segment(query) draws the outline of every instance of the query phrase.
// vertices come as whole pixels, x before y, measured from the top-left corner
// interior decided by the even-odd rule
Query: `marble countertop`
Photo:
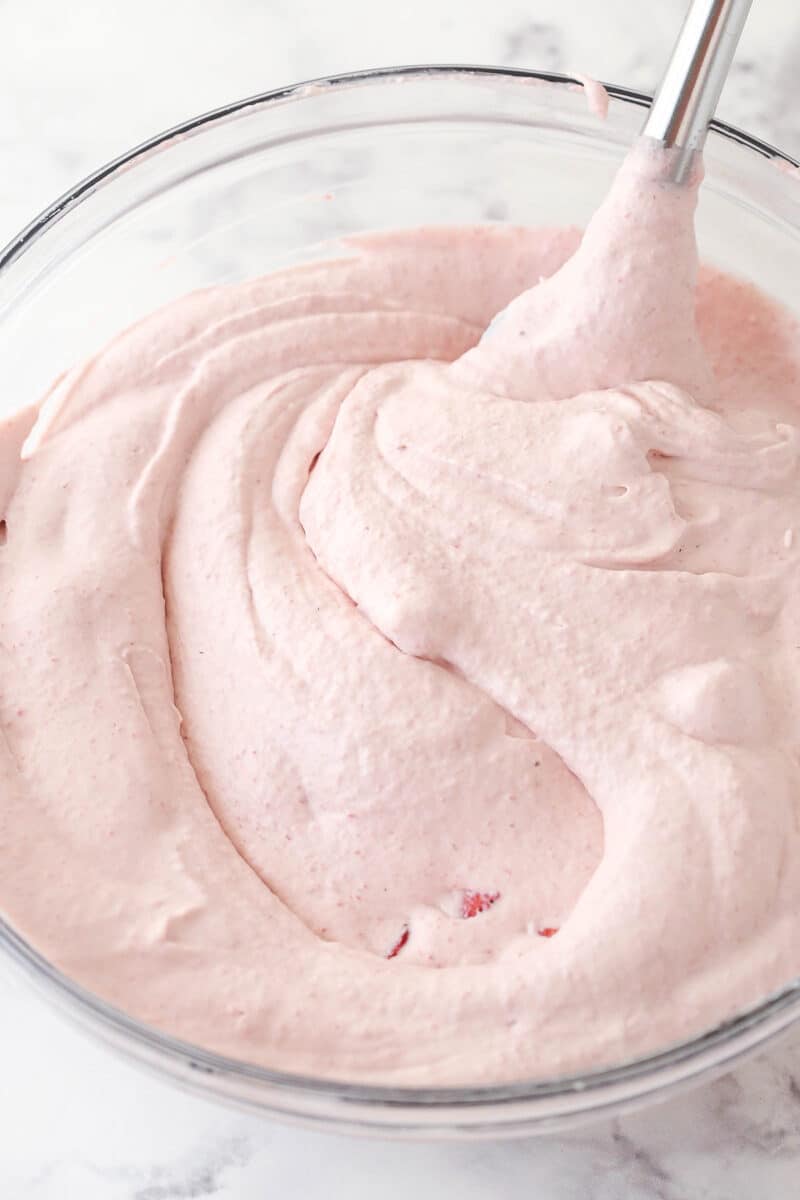
[[[651,1110],[563,1135],[508,1143],[428,1145],[364,1141],[290,1129],[193,1099],[119,1061],[60,1022],[17,976],[0,969],[0,1196],[13,1200],[250,1200],[257,1197],[432,1197],[452,1194],[470,1200],[791,1200],[800,1180],[800,1036],[795,1035],[716,1082]],[[635,5],[625,0],[496,0],[490,5],[471,0],[409,0],[385,10],[373,0],[227,0],[143,0],[124,6],[89,0],[73,6],[50,0],[1,0],[2,69],[0,76],[0,245],[73,181],[134,143],[196,112],[298,79],[369,66],[422,61],[485,62],[579,71],[639,88],[651,89],[680,20],[684,0]],[[800,13],[795,0],[757,0],[719,114],[800,157]]]

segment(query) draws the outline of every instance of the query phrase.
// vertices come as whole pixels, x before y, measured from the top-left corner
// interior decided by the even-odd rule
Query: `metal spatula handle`
[[[688,175],[694,154],[701,149],[753,0],[693,0],[642,130],[643,136],[654,139],[665,146],[677,148],[672,177],[679,183]]]

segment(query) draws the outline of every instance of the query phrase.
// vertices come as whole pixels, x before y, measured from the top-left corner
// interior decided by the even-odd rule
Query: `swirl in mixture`
[[[0,590],[0,909],[57,966],[123,1009],[186,1040],[272,1067],[349,1079],[438,1083],[502,1081],[619,1061],[700,1032],[800,972],[800,770],[798,766],[799,335],[790,317],[746,285],[706,271],[696,285],[692,190],[661,182],[661,159],[638,151],[585,234],[500,228],[417,231],[356,239],[333,261],[190,296],[146,320],[61,380],[39,408],[8,421],[2,431]]]

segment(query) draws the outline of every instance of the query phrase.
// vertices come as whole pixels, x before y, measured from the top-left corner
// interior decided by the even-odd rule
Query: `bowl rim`
[[[115,157],[75,184],[41,212],[0,250],[0,270],[7,268],[36,240],[100,185],[133,163],[179,137],[183,138],[199,132],[205,127],[238,115],[248,108],[260,108],[288,100],[305,98],[318,88],[341,89],[389,80],[436,78],[496,78],[502,80],[530,80],[564,86],[584,87],[585,77],[556,72],[475,64],[411,64],[393,67],[382,67],[317,77],[250,96],[204,112],[166,129]],[[715,119],[710,122],[710,130],[767,158],[781,161],[790,167],[800,169],[799,160],[733,125]],[[653,101],[650,94],[618,85],[601,82],[609,97],[647,109]]]
[[[478,1085],[418,1086],[363,1083],[275,1070],[214,1052],[161,1031],[133,1017],[70,979],[0,916],[0,946],[35,980],[55,988],[74,1017],[99,1023],[108,1036],[119,1035],[138,1049],[134,1056],[141,1059],[166,1058],[175,1066],[188,1066],[205,1075],[247,1081],[286,1095],[296,1094],[406,1112],[446,1108],[461,1111],[552,1099],[583,1098],[580,1109],[602,1108],[601,1095],[626,1084],[640,1084],[630,1095],[641,1096],[699,1073],[707,1067],[728,1063],[757,1045],[761,1046],[800,1017],[800,976],[760,1001],[689,1040],[676,1042],[652,1054],[609,1066],[537,1080]],[[395,80],[466,79],[528,80],[563,87],[584,86],[582,77],[563,73],[469,64],[428,64],[376,68],[319,77],[249,96],[194,116],[134,146],[76,183],[30,222],[0,252],[0,273],[6,270],[44,234],[105,182],[177,138],[183,139],[246,111],[315,95],[315,89],[343,89]],[[714,119],[710,130],[763,156],[800,169],[798,160],[735,126]],[[646,109],[653,101],[649,94],[604,82],[609,97]],[[742,1045],[736,1035],[753,1035]],[[706,1060],[721,1048],[729,1051]]]

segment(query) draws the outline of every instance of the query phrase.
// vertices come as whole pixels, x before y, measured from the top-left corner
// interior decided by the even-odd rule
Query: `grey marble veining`
[[[359,1140],[286,1128],[191,1098],[117,1060],[66,1027],[0,963],[0,1198],[7,1200],[245,1200],[288,1196],[304,1200],[457,1196],[463,1200],[790,1200],[800,1194],[800,1033],[720,1079],[666,1104],[564,1135],[509,1143],[418,1145]],[[90,0],[71,6],[51,0],[4,0],[0,4],[3,62],[0,79],[0,243],[75,180],[118,152],[197,111],[298,79],[367,66],[416,61],[485,62],[583,72],[643,89],[652,88],[683,10],[683,0],[636,4],[622,0],[496,0],[492,3],[415,0],[381,8],[372,0],[231,0],[225,5],[198,0],[141,0],[127,7]],[[719,114],[800,157],[800,13],[795,0],[757,0]]]
[[[569,1134],[515,1142],[429,1145],[355,1139],[292,1129],[233,1112],[184,1095],[110,1056],[65,1026],[24,989],[12,983],[3,1001],[4,1028],[16,1031],[3,1048],[4,1069],[0,1100],[4,1132],[14,1130],[0,1154],[0,1195],[28,1200],[242,1200],[285,1195],[310,1200],[421,1197],[457,1196],[463,1200],[697,1200],[789,1200],[796,1196],[800,1155],[800,1038],[793,1038],[715,1082],[669,1102],[623,1118],[583,1127]]]

